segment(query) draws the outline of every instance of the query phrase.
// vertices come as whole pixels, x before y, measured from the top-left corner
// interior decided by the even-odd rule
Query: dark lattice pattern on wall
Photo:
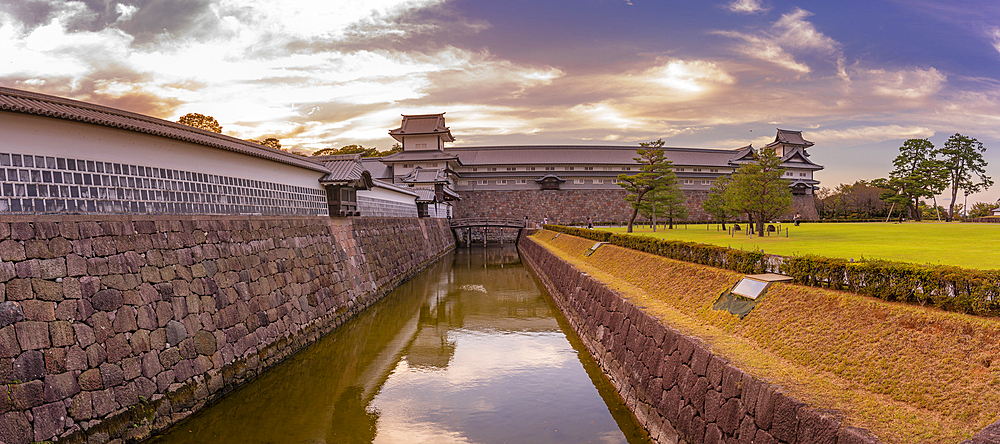
[[[326,199],[324,190],[235,177],[129,164],[25,154],[0,153],[0,185],[2,189],[0,200],[0,213],[89,213],[112,214],[231,214],[308,215],[327,214]]]

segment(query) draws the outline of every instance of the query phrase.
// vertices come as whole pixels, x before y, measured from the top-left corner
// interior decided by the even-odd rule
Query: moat
[[[514,247],[493,247],[456,250],[329,335],[152,440],[156,443],[240,442],[245,443],[626,443],[646,443],[649,438],[621,401],[548,296],[522,264]]]

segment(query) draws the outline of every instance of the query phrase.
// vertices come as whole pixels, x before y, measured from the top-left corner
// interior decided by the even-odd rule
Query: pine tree
[[[766,222],[787,213],[791,209],[792,199],[788,181],[783,178],[785,170],[780,167],[782,161],[773,150],[765,149],[755,151],[755,161],[741,165],[733,175],[731,184],[727,187],[726,198],[730,208],[747,214],[751,222],[756,223],[756,230],[759,236],[764,236],[764,226]]]
[[[626,190],[625,200],[634,208],[627,226],[627,232],[631,233],[634,221],[649,193],[659,188],[664,188],[670,185],[671,181],[676,183],[676,177],[672,169],[672,162],[666,159],[662,148],[665,143],[662,139],[656,141],[640,143],[641,148],[637,150],[638,157],[633,158],[640,166],[640,173],[633,175],[622,174],[618,176],[619,185]]]

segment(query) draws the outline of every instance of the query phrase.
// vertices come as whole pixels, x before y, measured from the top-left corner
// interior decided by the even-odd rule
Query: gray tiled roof
[[[439,114],[411,115],[403,115],[402,123],[400,127],[389,131],[389,134],[398,141],[402,141],[402,137],[408,135],[443,135],[448,142],[454,141],[449,128],[445,126],[444,112]]]
[[[392,175],[388,166],[382,162],[381,157],[373,157],[369,158],[361,158],[361,162],[364,168],[368,170],[373,178],[378,179],[392,179]]]
[[[447,173],[442,169],[425,169],[417,167],[408,174],[400,179],[402,182],[411,183],[421,183],[444,182],[448,181]]]
[[[0,87],[0,111],[4,111],[62,119],[121,129],[173,139],[243,154],[321,172],[327,172],[324,167],[308,158],[228,136],[152,117],[113,108],[37,93],[8,88]]]
[[[373,179],[374,185],[378,187],[395,191],[411,195],[417,197],[418,195],[413,188],[403,186],[399,186],[394,184],[389,181],[377,179]]]
[[[776,140],[767,146],[770,146],[779,143],[784,143],[793,145],[814,146],[813,142],[805,140],[802,136],[801,131],[797,131],[777,129]]]
[[[591,164],[622,165],[634,165],[637,147],[630,146],[489,146],[487,147],[472,147],[446,148],[445,152],[457,154],[462,164],[466,166],[487,165]],[[667,159],[673,161],[675,165],[707,166],[730,167],[729,160],[735,156],[738,150],[666,147],[664,151]]]
[[[341,183],[360,182],[364,183],[367,187],[371,186],[370,180],[371,176],[361,163],[359,154],[347,154],[343,155],[318,156],[314,158],[320,162],[329,169],[330,173],[320,179],[320,183]],[[369,174],[368,180],[365,180],[365,173]]]
[[[424,151],[405,151],[381,158],[387,162],[412,161],[445,161],[458,159],[458,157],[455,153],[451,153],[450,150],[440,151],[442,150],[428,150]]]

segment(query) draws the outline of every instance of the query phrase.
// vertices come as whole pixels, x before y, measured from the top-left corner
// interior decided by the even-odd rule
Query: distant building
[[[584,222],[588,216],[597,221],[624,221],[631,212],[617,179],[619,174],[638,173],[639,167],[634,158],[638,156],[636,146],[491,146],[446,148],[445,144],[455,140],[442,114],[404,115],[400,127],[389,132],[404,147],[402,152],[380,159],[386,167],[378,177],[418,189],[435,189],[437,202],[454,205],[454,217],[499,217],[538,220],[545,218],[560,222]],[[666,156],[672,162],[686,198],[690,220],[709,220],[700,207],[715,179],[732,173],[742,164],[752,161],[757,150],[748,145],[737,149],[664,148]],[[779,129],[773,142],[760,149],[774,150],[781,157],[793,195],[794,209],[804,219],[818,218],[812,195],[819,182],[814,177],[814,172],[824,168],[810,160],[807,150],[813,143],[803,138],[801,132]]]

